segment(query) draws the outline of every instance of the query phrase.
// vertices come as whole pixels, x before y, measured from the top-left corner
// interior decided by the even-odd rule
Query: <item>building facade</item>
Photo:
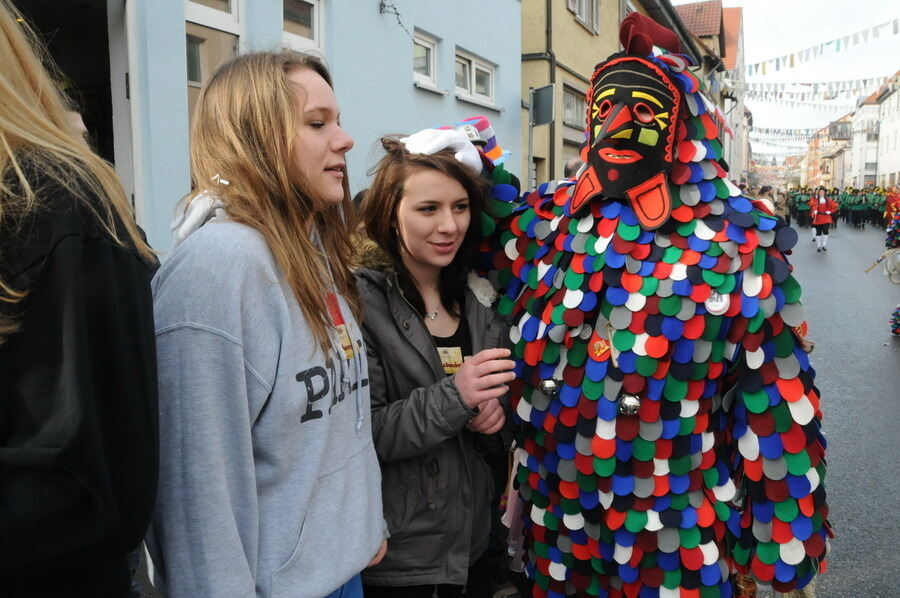
[[[878,133],[877,166],[876,185],[883,187],[891,187],[900,184],[900,83],[895,76],[894,80],[888,85],[879,98],[879,117],[880,125]]]
[[[877,171],[878,145],[880,118],[880,106],[877,100],[878,93],[874,93],[867,98],[859,105],[852,118],[852,130],[850,166],[847,175],[848,185],[854,188],[862,188],[876,183]]]
[[[189,112],[204,81],[216,67],[236,53],[287,47],[323,56],[331,69],[344,125],[357,144],[347,157],[352,191],[366,187],[368,169],[380,155],[374,145],[383,134],[414,132],[420,128],[457,122],[471,115],[488,116],[502,145],[518,160],[520,156],[521,0],[426,2],[411,0],[156,0],[152,1],[88,0],[72,3],[49,0],[13,0],[45,38],[73,96],[79,102],[97,150],[113,163],[133,201],[136,217],[154,247],[165,254],[171,244],[169,228],[178,200],[190,191],[189,148]]]

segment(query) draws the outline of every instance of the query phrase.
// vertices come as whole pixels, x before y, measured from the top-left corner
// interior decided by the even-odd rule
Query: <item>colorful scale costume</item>
[[[732,574],[745,572],[783,592],[802,587],[823,570],[829,530],[824,486],[825,468],[819,397],[800,328],[804,323],[800,288],[785,255],[797,242],[797,233],[728,182],[713,106],[703,95],[703,84],[687,69],[688,59],[673,52],[652,56],[650,42],[671,34],[633,14],[622,24],[624,52],[597,66],[588,95],[588,130],[579,179],[547,183],[520,198],[503,169],[497,167],[483,265],[502,293],[497,310],[512,318],[518,379],[512,386],[512,408],[522,423],[517,481],[525,507],[526,571],[533,584],[533,596],[726,597],[734,595]]]

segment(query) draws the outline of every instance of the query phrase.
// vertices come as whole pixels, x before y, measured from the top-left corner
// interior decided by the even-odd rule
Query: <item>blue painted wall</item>
[[[382,156],[375,144],[383,134],[408,133],[430,126],[450,124],[471,116],[484,115],[491,121],[502,147],[512,152],[511,165],[520,165],[521,0],[395,0],[383,3],[394,6],[399,14],[379,13],[380,0],[324,0],[324,55],[332,73],[344,125],[356,142],[347,159],[353,193],[369,185],[367,171]],[[166,253],[172,244],[169,229],[177,200],[188,191],[189,178],[184,21],[183,0],[159,0],[138,4],[138,96],[131,117],[140,119],[141,139],[135,139],[135,161],[142,165],[142,180],[136,180],[143,198],[141,221],[154,248]],[[282,30],[282,0],[244,0],[240,51],[273,49],[280,45]],[[457,47],[495,64],[494,99],[497,111],[460,100],[455,95],[455,55]],[[444,95],[420,89],[413,85],[412,31],[419,29],[439,40],[436,55],[436,80]]]
[[[355,139],[355,147],[348,156],[351,189],[354,193],[368,185],[366,172],[383,155],[376,143],[383,134],[410,133],[426,127],[454,123],[471,116],[484,115],[491,121],[501,145],[512,153],[511,164],[520,164],[521,48],[521,0],[460,0],[448,1],[396,0],[384,3],[395,6],[398,14],[379,13],[379,0],[368,0],[364,2],[328,1],[324,3],[326,24],[325,47],[327,60],[331,68],[345,128]],[[455,93],[455,53],[457,47],[496,64],[494,102],[502,111],[493,110],[457,99]],[[436,78],[438,88],[449,92],[443,95],[417,88],[413,83],[412,35],[416,28],[439,39],[436,54]]]

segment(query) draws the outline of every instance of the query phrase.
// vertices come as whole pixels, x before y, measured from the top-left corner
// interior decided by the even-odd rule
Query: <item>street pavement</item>
[[[825,432],[828,442],[826,486],[836,537],[833,541],[828,573],[818,580],[817,598],[897,598],[900,594],[900,462],[900,339],[890,336],[888,318],[900,299],[900,286],[891,284],[879,266],[867,274],[865,270],[883,250],[884,231],[870,226],[862,232],[843,223],[830,236],[827,253],[817,253],[809,229],[800,229],[800,239],[790,259],[801,287],[810,327],[810,338],[817,343],[811,359],[817,374],[816,383],[821,393]]]
[[[891,284],[878,267],[868,274],[863,271],[883,251],[884,231],[875,228],[859,231],[843,223],[831,234],[827,253],[817,253],[809,229],[800,229],[800,239],[790,259],[795,269],[794,274],[802,286],[812,340],[817,344],[812,356],[825,418],[824,430],[828,440],[828,471],[826,485],[836,537],[832,544],[828,573],[817,580],[817,598],[900,598],[900,412],[900,339],[891,337],[887,320],[900,298],[900,286]],[[145,596],[156,596],[143,577]],[[761,587],[760,598],[772,596],[770,589]]]

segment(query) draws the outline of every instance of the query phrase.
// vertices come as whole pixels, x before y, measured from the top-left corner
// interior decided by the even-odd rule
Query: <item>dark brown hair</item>
[[[370,174],[375,174],[374,182],[366,194],[361,213],[367,235],[391,258],[403,292],[409,302],[422,315],[425,311],[424,303],[414,283],[412,276],[404,266],[401,255],[401,240],[395,224],[398,207],[403,196],[406,179],[413,173],[424,170],[436,170],[459,182],[466,191],[469,201],[470,223],[461,246],[451,263],[441,271],[438,289],[442,304],[459,318],[461,314],[468,273],[474,266],[481,234],[480,230],[485,201],[489,186],[488,181],[457,160],[452,151],[446,150],[429,155],[409,153],[397,137],[382,137],[381,143],[386,153]]]

